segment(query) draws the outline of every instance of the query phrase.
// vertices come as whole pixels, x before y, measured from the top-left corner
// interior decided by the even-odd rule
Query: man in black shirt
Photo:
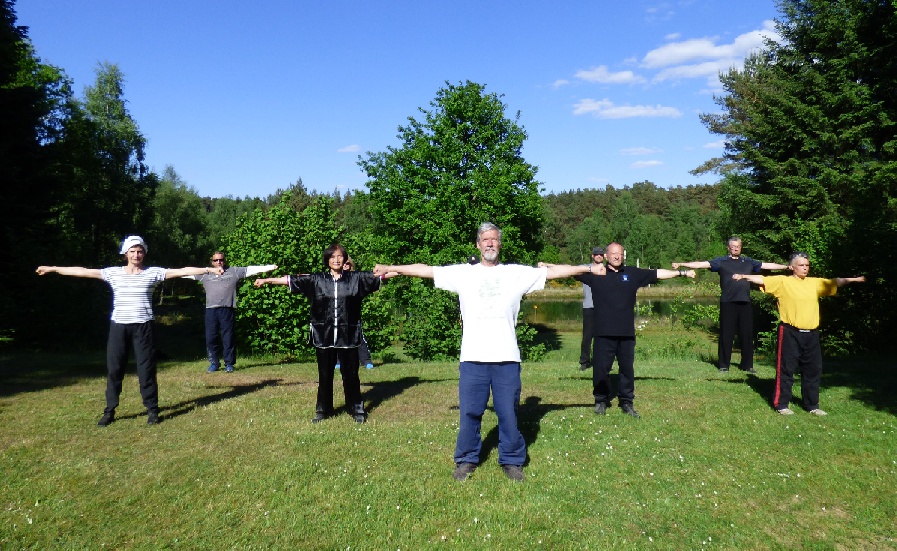
[[[606,275],[583,274],[573,277],[590,287],[594,304],[593,333],[595,337],[593,355],[593,391],[596,414],[604,415],[610,402],[609,374],[615,357],[619,367],[619,383],[618,402],[623,412],[633,417],[640,417],[633,406],[634,392],[635,314],[636,293],[639,288],[655,283],[659,280],[680,276],[695,277],[694,270],[670,270],[662,269],[652,270],[623,265],[624,249],[619,243],[611,243],[606,249],[607,268]]]
[[[750,287],[745,280],[736,280],[731,277],[735,274],[747,275],[758,273],[762,270],[786,270],[789,266],[782,264],[761,262],[742,255],[742,239],[737,236],[731,236],[727,243],[728,255],[717,257],[709,261],[697,261],[681,263],[672,263],[673,268],[709,269],[719,273],[721,290],[719,322],[720,332],[718,340],[718,368],[721,373],[729,371],[735,335],[738,332],[741,350],[741,369],[750,373],[757,373],[753,367],[753,334],[752,307],[750,297]]]

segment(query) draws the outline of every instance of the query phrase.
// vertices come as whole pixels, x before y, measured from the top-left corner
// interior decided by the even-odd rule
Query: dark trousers
[[[470,463],[479,464],[482,445],[481,428],[482,419],[487,407],[491,391],[494,410],[498,419],[499,442],[498,447],[498,462],[502,465],[514,465],[521,466],[525,463],[527,451],[526,442],[518,427],[518,411],[522,385],[520,363],[514,362],[491,363],[469,362],[461,362],[459,368],[459,430],[454,457],[456,463]]]
[[[583,308],[583,324],[581,348],[580,360],[579,361],[581,366],[586,366],[591,365],[591,355],[593,347],[593,324],[594,308]]]
[[[372,363],[371,355],[367,344],[362,335],[362,341],[358,348],[358,352],[359,360],[360,364],[365,365]]]
[[[620,406],[633,403],[634,397],[634,371],[635,337],[600,337],[595,337],[593,357],[594,364],[593,371],[593,393],[596,403],[602,403],[609,404],[611,397],[609,376],[615,357],[619,368],[619,381],[618,402]]]
[[[333,382],[336,362],[339,361],[346,406],[350,413],[363,415],[364,411],[360,388],[358,348],[316,348],[319,382],[317,395],[316,412],[328,415],[333,414]]]
[[[156,374],[155,347],[153,321],[143,323],[121,324],[111,321],[107,345],[107,368],[108,372],[106,394],[106,413],[114,411],[119,402],[129,349],[133,349],[141,396],[146,410],[158,412],[158,390]]]
[[[795,372],[801,371],[801,390],[803,405],[806,410],[810,411],[819,407],[819,395],[822,367],[822,356],[818,330],[803,331],[786,324],[779,324],[777,334],[778,338],[777,347],[775,389],[772,404],[776,410],[788,408],[791,400]]]
[[[235,309],[227,307],[217,307],[215,308],[206,308],[205,321],[207,355],[211,366],[220,367],[219,359],[223,348],[223,357],[226,367],[235,365],[236,356],[234,323],[235,319]],[[219,333],[220,337],[221,347],[219,347]]]
[[[720,331],[718,344],[719,368],[729,368],[736,332],[739,338],[741,353],[741,362],[740,366],[742,370],[749,370],[753,368],[753,333],[752,306],[750,302],[721,302],[719,319]]]

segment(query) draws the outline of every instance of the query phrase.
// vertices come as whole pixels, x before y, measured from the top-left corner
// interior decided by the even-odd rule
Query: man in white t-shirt
[[[464,481],[478,467],[482,443],[480,429],[491,391],[499,429],[499,463],[509,479],[516,481],[524,481],[523,466],[526,460],[526,443],[517,426],[517,414],[521,391],[521,358],[516,338],[516,324],[522,295],[542,289],[546,280],[590,272],[591,266],[558,265],[534,267],[500,263],[501,229],[487,221],[478,228],[476,246],[482,256],[479,263],[436,267],[420,264],[397,266],[376,265],[374,275],[383,275],[392,272],[408,276],[434,279],[435,287],[458,293],[463,325],[460,359],[459,398],[460,424],[454,459],[456,466],[452,475],[456,481]]]
[[[125,256],[127,265],[100,269],[73,267],[39,266],[36,270],[38,274],[56,273],[66,276],[100,279],[110,285],[113,293],[113,306],[107,348],[107,371],[106,407],[97,426],[105,427],[114,421],[122,386],[129,347],[134,353],[141,396],[148,413],[147,424],[154,425],[159,423],[158,388],[156,379],[155,342],[153,327],[154,315],[152,305],[152,297],[155,287],[164,280],[184,276],[214,273],[220,275],[223,271],[222,267],[212,268],[189,267],[178,269],[170,269],[143,266],[148,247],[140,236],[128,236],[122,243],[120,253]]]

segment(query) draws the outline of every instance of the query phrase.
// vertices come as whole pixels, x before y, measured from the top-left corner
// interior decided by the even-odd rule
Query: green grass
[[[204,361],[162,362],[159,375],[163,423],[147,427],[134,375],[127,378],[116,422],[103,430],[94,426],[103,408],[104,355],[4,354],[0,373],[0,549],[185,548],[415,549],[444,545],[465,549],[602,549],[615,548],[702,549],[897,549],[897,433],[894,361],[863,359],[826,362],[821,404],[831,415],[820,419],[799,410],[792,418],[776,415],[768,405],[774,371],[761,360],[756,378],[737,371],[719,375],[706,357],[715,346],[701,337],[657,324],[643,330],[638,346],[636,401],[642,420],[627,418],[615,406],[603,418],[592,414],[591,376],[578,370],[578,336],[560,334],[561,349],[550,352],[546,362],[524,365],[520,426],[530,446],[524,484],[510,483],[498,467],[496,422],[491,411],[484,418],[485,455],[481,467],[464,484],[452,481],[452,455],[457,429],[457,363],[388,363],[361,374],[370,422],[358,426],[346,414],[312,426],[317,374],[313,364],[282,364],[272,358],[240,358],[236,374],[206,373]],[[336,404],[343,398],[337,381]]]

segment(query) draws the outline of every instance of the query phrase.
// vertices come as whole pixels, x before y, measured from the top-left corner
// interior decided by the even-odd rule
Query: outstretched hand
[[[388,272],[388,266],[380,264],[376,264],[373,269],[373,274],[377,276],[385,276]]]

